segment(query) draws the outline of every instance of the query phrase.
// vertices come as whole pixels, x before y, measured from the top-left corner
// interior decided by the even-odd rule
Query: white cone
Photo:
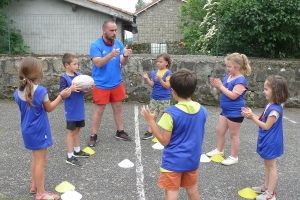
[[[65,192],[62,196],[61,194],[61,199],[64,200],[81,200],[82,196],[81,194],[74,190],[72,190]]]
[[[209,157],[208,157],[204,154],[202,154],[200,160],[200,162],[210,162],[211,161]]]
[[[162,150],[160,149],[164,149],[164,146],[159,142],[155,143],[152,147],[152,148]]]
[[[126,168],[130,168],[134,166],[134,162],[133,164],[130,160],[127,159],[125,159],[117,165],[121,166],[119,167]]]

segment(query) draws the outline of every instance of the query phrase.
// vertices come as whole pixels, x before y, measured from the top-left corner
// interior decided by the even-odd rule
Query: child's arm
[[[163,146],[167,146],[169,143],[171,138],[172,132],[165,130],[160,131],[157,125],[155,119],[156,121],[156,111],[155,109],[154,113],[151,113],[148,107],[149,106],[143,106],[141,110],[141,113],[144,118],[145,118],[148,123],[148,124],[151,128],[153,132],[153,133],[158,140]]]
[[[268,116],[267,119],[266,123],[263,122],[259,120],[259,117],[257,115],[253,114],[251,109],[249,108],[242,108],[242,115],[246,118],[251,120],[261,128],[264,130],[269,130],[273,125],[276,121],[276,117],[274,116]]]
[[[53,111],[55,109],[62,99],[69,97],[71,93],[71,89],[69,88],[65,88],[67,89],[62,90],[59,95],[54,101],[50,102],[50,100],[46,102],[43,103],[43,105],[46,111],[49,112]]]
[[[152,88],[153,88],[154,84],[154,82],[153,81],[149,79],[148,74],[146,72],[142,72],[142,76],[145,80],[148,85]]]
[[[222,93],[232,100],[238,99],[237,98],[241,95],[229,90],[222,84],[221,80],[216,78],[212,78],[210,81],[212,86],[213,85],[218,91],[218,92]]]
[[[170,88],[170,84],[169,80],[166,80],[166,82],[162,80],[163,79],[159,76],[156,76],[156,79],[160,82],[162,86],[166,89]]]

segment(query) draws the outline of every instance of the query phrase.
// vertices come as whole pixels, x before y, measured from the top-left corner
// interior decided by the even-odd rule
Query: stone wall
[[[180,20],[177,16],[180,12],[180,6],[184,3],[180,0],[162,0],[157,3],[149,8],[142,12],[137,15],[136,22],[138,26],[138,34],[133,34],[133,39],[134,43],[162,43],[168,41],[178,41],[183,38],[178,28],[178,24],[180,24]]]
[[[249,107],[263,107],[267,103],[263,91],[263,84],[267,76],[272,75],[280,75],[286,78],[288,82],[290,97],[284,106],[289,107],[300,108],[300,60],[272,60],[257,58],[249,58],[252,69],[252,74],[247,77],[249,88],[245,99]],[[182,67],[196,72],[198,79],[198,85],[192,99],[206,105],[219,105],[219,95],[214,88],[209,85],[208,76],[223,78],[226,74],[226,70],[224,61],[224,57],[194,56],[176,56],[171,56],[172,62],[172,66],[171,70],[174,72]],[[133,55],[129,58],[129,62],[126,66],[122,68],[123,74],[123,78],[127,92],[127,100],[148,103],[151,89],[146,83],[141,76],[141,71],[146,71],[150,75],[152,70],[156,69],[156,57],[152,55]],[[17,70],[22,57],[0,57],[0,98],[12,98],[18,82]],[[53,57],[38,57],[42,62],[44,72],[45,76],[42,85],[47,88],[51,99],[55,98],[59,92],[59,78],[64,72],[64,68],[61,62],[61,55]],[[90,75],[92,64],[88,55],[81,55],[79,58],[80,71],[84,74]],[[86,99],[91,98],[91,95],[87,95]]]

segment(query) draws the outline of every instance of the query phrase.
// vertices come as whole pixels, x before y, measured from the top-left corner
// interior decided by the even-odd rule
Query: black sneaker
[[[115,138],[120,139],[126,141],[131,141],[132,139],[125,131],[119,132],[117,130],[115,137]]]
[[[148,131],[144,134],[144,138],[143,136],[142,140],[147,140],[153,138],[153,133],[151,133]]]
[[[79,157],[86,158],[90,157],[90,154],[86,153],[81,150],[79,152],[75,152],[74,150],[74,155],[76,158]]]
[[[72,158],[67,158],[66,163],[69,164],[76,166],[81,166],[83,165],[79,162],[81,161],[78,161],[75,157],[75,156],[70,157]]]
[[[94,136],[90,136],[90,141],[88,142],[88,146],[93,147],[94,147],[97,141],[97,134],[92,135]]]

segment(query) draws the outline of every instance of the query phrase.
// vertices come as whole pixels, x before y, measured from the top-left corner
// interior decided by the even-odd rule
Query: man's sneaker
[[[75,157],[75,156],[70,157],[72,158],[67,158],[66,163],[76,166],[81,166],[83,165],[79,162],[81,161],[78,161]]]
[[[224,150],[222,151],[218,151],[217,147],[216,149],[213,150],[205,154],[209,157],[213,157],[211,156],[218,155],[219,154],[223,156],[224,154]]]
[[[120,139],[126,141],[131,141],[132,139],[125,131],[119,132],[117,130],[115,137],[115,138]]]
[[[144,134],[144,138],[143,136],[142,140],[147,140],[152,138],[153,137],[153,133],[151,133],[148,131]]]
[[[267,189],[265,188],[264,183],[263,185],[256,187],[252,187],[252,190],[258,194],[264,193]]]
[[[79,152],[75,152],[74,150],[74,156],[77,157],[81,157],[86,158],[90,157],[90,154],[86,153],[81,150]]]
[[[272,194],[271,195],[267,189],[265,192],[258,196],[256,196],[256,200],[276,200],[275,194],[277,194],[275,192]]]
[[[88,142],[88,146],[93,147],[94,147],[97,141],[97,134],[92,135],[94,136],[90,136],[90,141]]]
[[[238,158],[239,157],[235,158],[231,156],[229,156],[225,161],[224,159],[221,163],[224,165],[228,165],[226,166],[232,165],[238,163]]]

